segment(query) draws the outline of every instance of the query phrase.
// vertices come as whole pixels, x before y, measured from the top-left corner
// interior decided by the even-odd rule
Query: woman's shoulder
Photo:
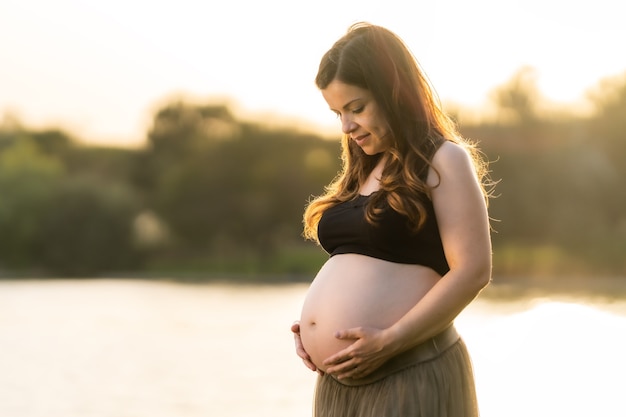
[[[435,168],[449,166],[447,165],[455,166],[464,162],[471,164],[472,159],[470,151],[465,143],[459,143],[449,140],[445,140],[439,147],[434,154],[432,159],[432,163]]]
[[[439,183],[441,177],[455,176],[460,173],[465,172],[465,173],[474,171],[474,163],[470,151],[465,144],[447,140],[442,143],[434,154],[431,163],[431,171],[427,179],[431,186]]]

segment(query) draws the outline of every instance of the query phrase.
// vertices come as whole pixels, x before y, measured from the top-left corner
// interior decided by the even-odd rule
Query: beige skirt
[[[346,379],[340,381],[327,374],[319,376],[315,390],[314,409],[314,417],[478,417],[478,409],[471,361],[465,345],[454,328],[450,327],[442,333],[406,352],[393,358],[373,373],[361,379]]]

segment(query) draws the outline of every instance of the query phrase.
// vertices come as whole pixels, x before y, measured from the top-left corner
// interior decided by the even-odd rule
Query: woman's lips
[[[363,142],[366,140],[369,135],[370,134],[366,134],[355,137],[353,137],[352,140],[354,140],[357,145],[362,146]]]

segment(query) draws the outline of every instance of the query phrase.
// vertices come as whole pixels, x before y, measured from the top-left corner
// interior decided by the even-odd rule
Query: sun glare
[[[530,307],[517,313],[499,315],[492,310],[483,312],[472,323],[461,320],[460,326],[464,332],[471,352],[472,344],[483,345],[488,341],[491,347],[489,351],[477,349],[481,354],[474,357],[477,376],[477,384],[481,398],[482,415],[517,417],[532,415],[553,416],[589,416],[618,417],[620,411],[614,409],[615,400],[623,395],[623,377],[626,373],[626,363],[620,359],[626,347],[626,306],[622,306],[620,315],[585,305],[584,301],[567,302],[537,299]]]

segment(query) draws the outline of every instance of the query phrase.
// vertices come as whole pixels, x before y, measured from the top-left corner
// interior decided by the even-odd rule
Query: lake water
[[[289,326],[297,317],[308,285],[301,284],[272,286],[235,286],[216,284],[189,284],[133,280],[27,281],[0,281],[0,417],[309,417],[315,374],[304,367],[295,354]],[[456,320],[470,350],[475,365],[479,399],[483,417],[626,416],[626,299],[543,297],[504,302],[481,296]]]

